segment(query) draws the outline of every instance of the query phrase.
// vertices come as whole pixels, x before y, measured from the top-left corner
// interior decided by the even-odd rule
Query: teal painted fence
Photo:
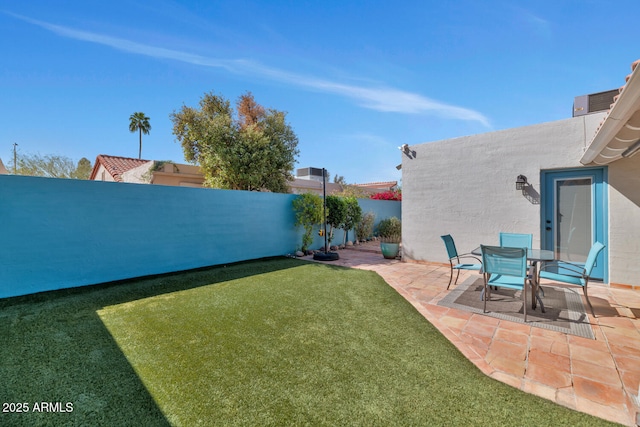
[[[295,228],[292,202],[296,195],[131,184],[0,175],[0,298],[209,266],[290,253],[300,246],[302,231]],[[400,202],[361,200],[363,211],[374,211],[379,220],[387,216],[400,216]],[[314,243],[321,247],[322,241],[318,236]]]

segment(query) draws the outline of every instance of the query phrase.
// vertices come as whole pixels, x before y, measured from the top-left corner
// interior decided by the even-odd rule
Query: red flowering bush
[[[386,200],[401,201],[402,199],[402,194],[400,190],[394,191],[390,190],[388,191],[372,194],[369,199],[380,200]]]

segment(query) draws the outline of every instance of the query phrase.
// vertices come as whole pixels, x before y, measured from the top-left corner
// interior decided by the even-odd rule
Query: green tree
[[[323,223],[323,202],[321,197],[315,194],[309,193],[305,193],[296,197],[292,202],[293,208],[296,214],[296,220],[295,225],[303,227],[305,231],[302,240],[302,251],[305,252],[312,243],[313,239],[312,235],[314,226]]]
[[[340,228],[344,222],[346,217],[346,204],[343,198],[334,195],[326,196],[327,216],[327,223],[330,228],[327,238],[329,243],[332,243],[335,228]]]
[[[347,183],[344,177],[345,176],[340,176],[336,174],[334,177],[333,182],[337,184],[343,185],[347,185]]]
[[[265,109],[256,103],[251,93],[244,94],[237,101],[237,114],[227,99],[213,93],[206,93],[200,101],[199,108],[184,106],[180,111],[172,113],[173,131],[177,141],[181,143],[186,160],[200,165],[205,177],[204,185],[208,187],[256,191],[289,192],[289,182],[294,179],[291,173],[299,152],[297,148],[298,139],[291,127],[286,121],[286,113],[272,109]]]
[[[142,141],[142,134],[148,135],[151,129],[149,121],[150,119],[142,112],[135,112],[130,116],[130,120],[129,129],[131,133],[138,131],[139,133],[139,159],[141,159]]]
[[[37,176],[44,177],[60,178],[83,179],[88,179],[91,172],[91,163],[88,159],[84,158],[79,161],[77,167],[74,163],[73,160],[67,157],[58,155],[22,154],[17,154],[15,169],[17,175]],[[10,169],[13,170],[13,164]]]
[[[92,170],[92,166],[91,161],[83,157],[78,162],[75,170],[72,177],[77,179],[88,180],[91,174]]]
[[[362,217],[362,210],[359,204],[357,199],[354,197],[345,197],[344,200],[346,207],[346,213],[344,222],[342,227],[344,231],[344,244],[346,245],[348,238],[348,232],[361,221]]]

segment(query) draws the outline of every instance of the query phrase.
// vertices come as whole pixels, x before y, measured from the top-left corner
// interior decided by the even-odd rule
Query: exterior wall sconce
[[[519,190],[523,190],[528,184],[526,176],[522,175],[518,175],[517,179],[516,180],[516,189]]]
[[[632,156],[637,153],[640,149],[640,139],[633,144],[627,148],[624,152],[622,152],[621,156],[625,158],[628,158]]]

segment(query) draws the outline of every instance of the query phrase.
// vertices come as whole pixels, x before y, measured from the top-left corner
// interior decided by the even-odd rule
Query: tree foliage
[[[286,113],[272,109],[267,109],[256,103],[251,93],[244,94],[236,101],[237,113],[231,106],[230,102],[222,96],[207,92],[200,100],[199,108],[183,106],[180,111],[172,113],[173,131],[177,141],[181,143],[186,160],[200,165],[205,177],[204,185],[208,187],[256,191],[289,192],[288,182],[294,179],[291,173],[294,167],[296,158],[299,152],[297,148],[298,139],[291,127],[286,121]]]
[[[302,240],[302,252],[306,251],[313,241],[312,235],[314,226],[323,223],[323,202],[321,197],[315,194],[309,193],[305,193],[296,197],[292,202],[294,210],[296,214],[296,220],[295,225],[303,227],[305,231]]]
[[[143,112],[135,112],[130,116],[130,120],[129,129],[131,133],[138,131],[139,133],[139,155],[138,159],[141,159],[142,141],[142,134],[148,135],[151,129],[150,120]]]
[[[16,157],[16,175],[23,175],[58,178],[81,179],[88,179],[92,169],[91,162],[85,158],[80,159],[76,166],[72,159],[64,156],[56,155],[24,154],[18,154]],[[13,163],[9,169],[13,170]]]
[[[355,226],[359,223],[362,217],[362,210],[356,198],[354,197],[347,197],[343,199],[346,206],[346,210],[345,219],[343,223],[342,227],[344,231],[344,243],[346,244],[348,237],[348,232]]]
[[[328,235],[328,242],[331,243],[333,239],[334,230],[337,228],[341,228],[346,218],[347,206],[343,198],[334,195],[326,196],[327,216],[327,223],[330,228]]]

